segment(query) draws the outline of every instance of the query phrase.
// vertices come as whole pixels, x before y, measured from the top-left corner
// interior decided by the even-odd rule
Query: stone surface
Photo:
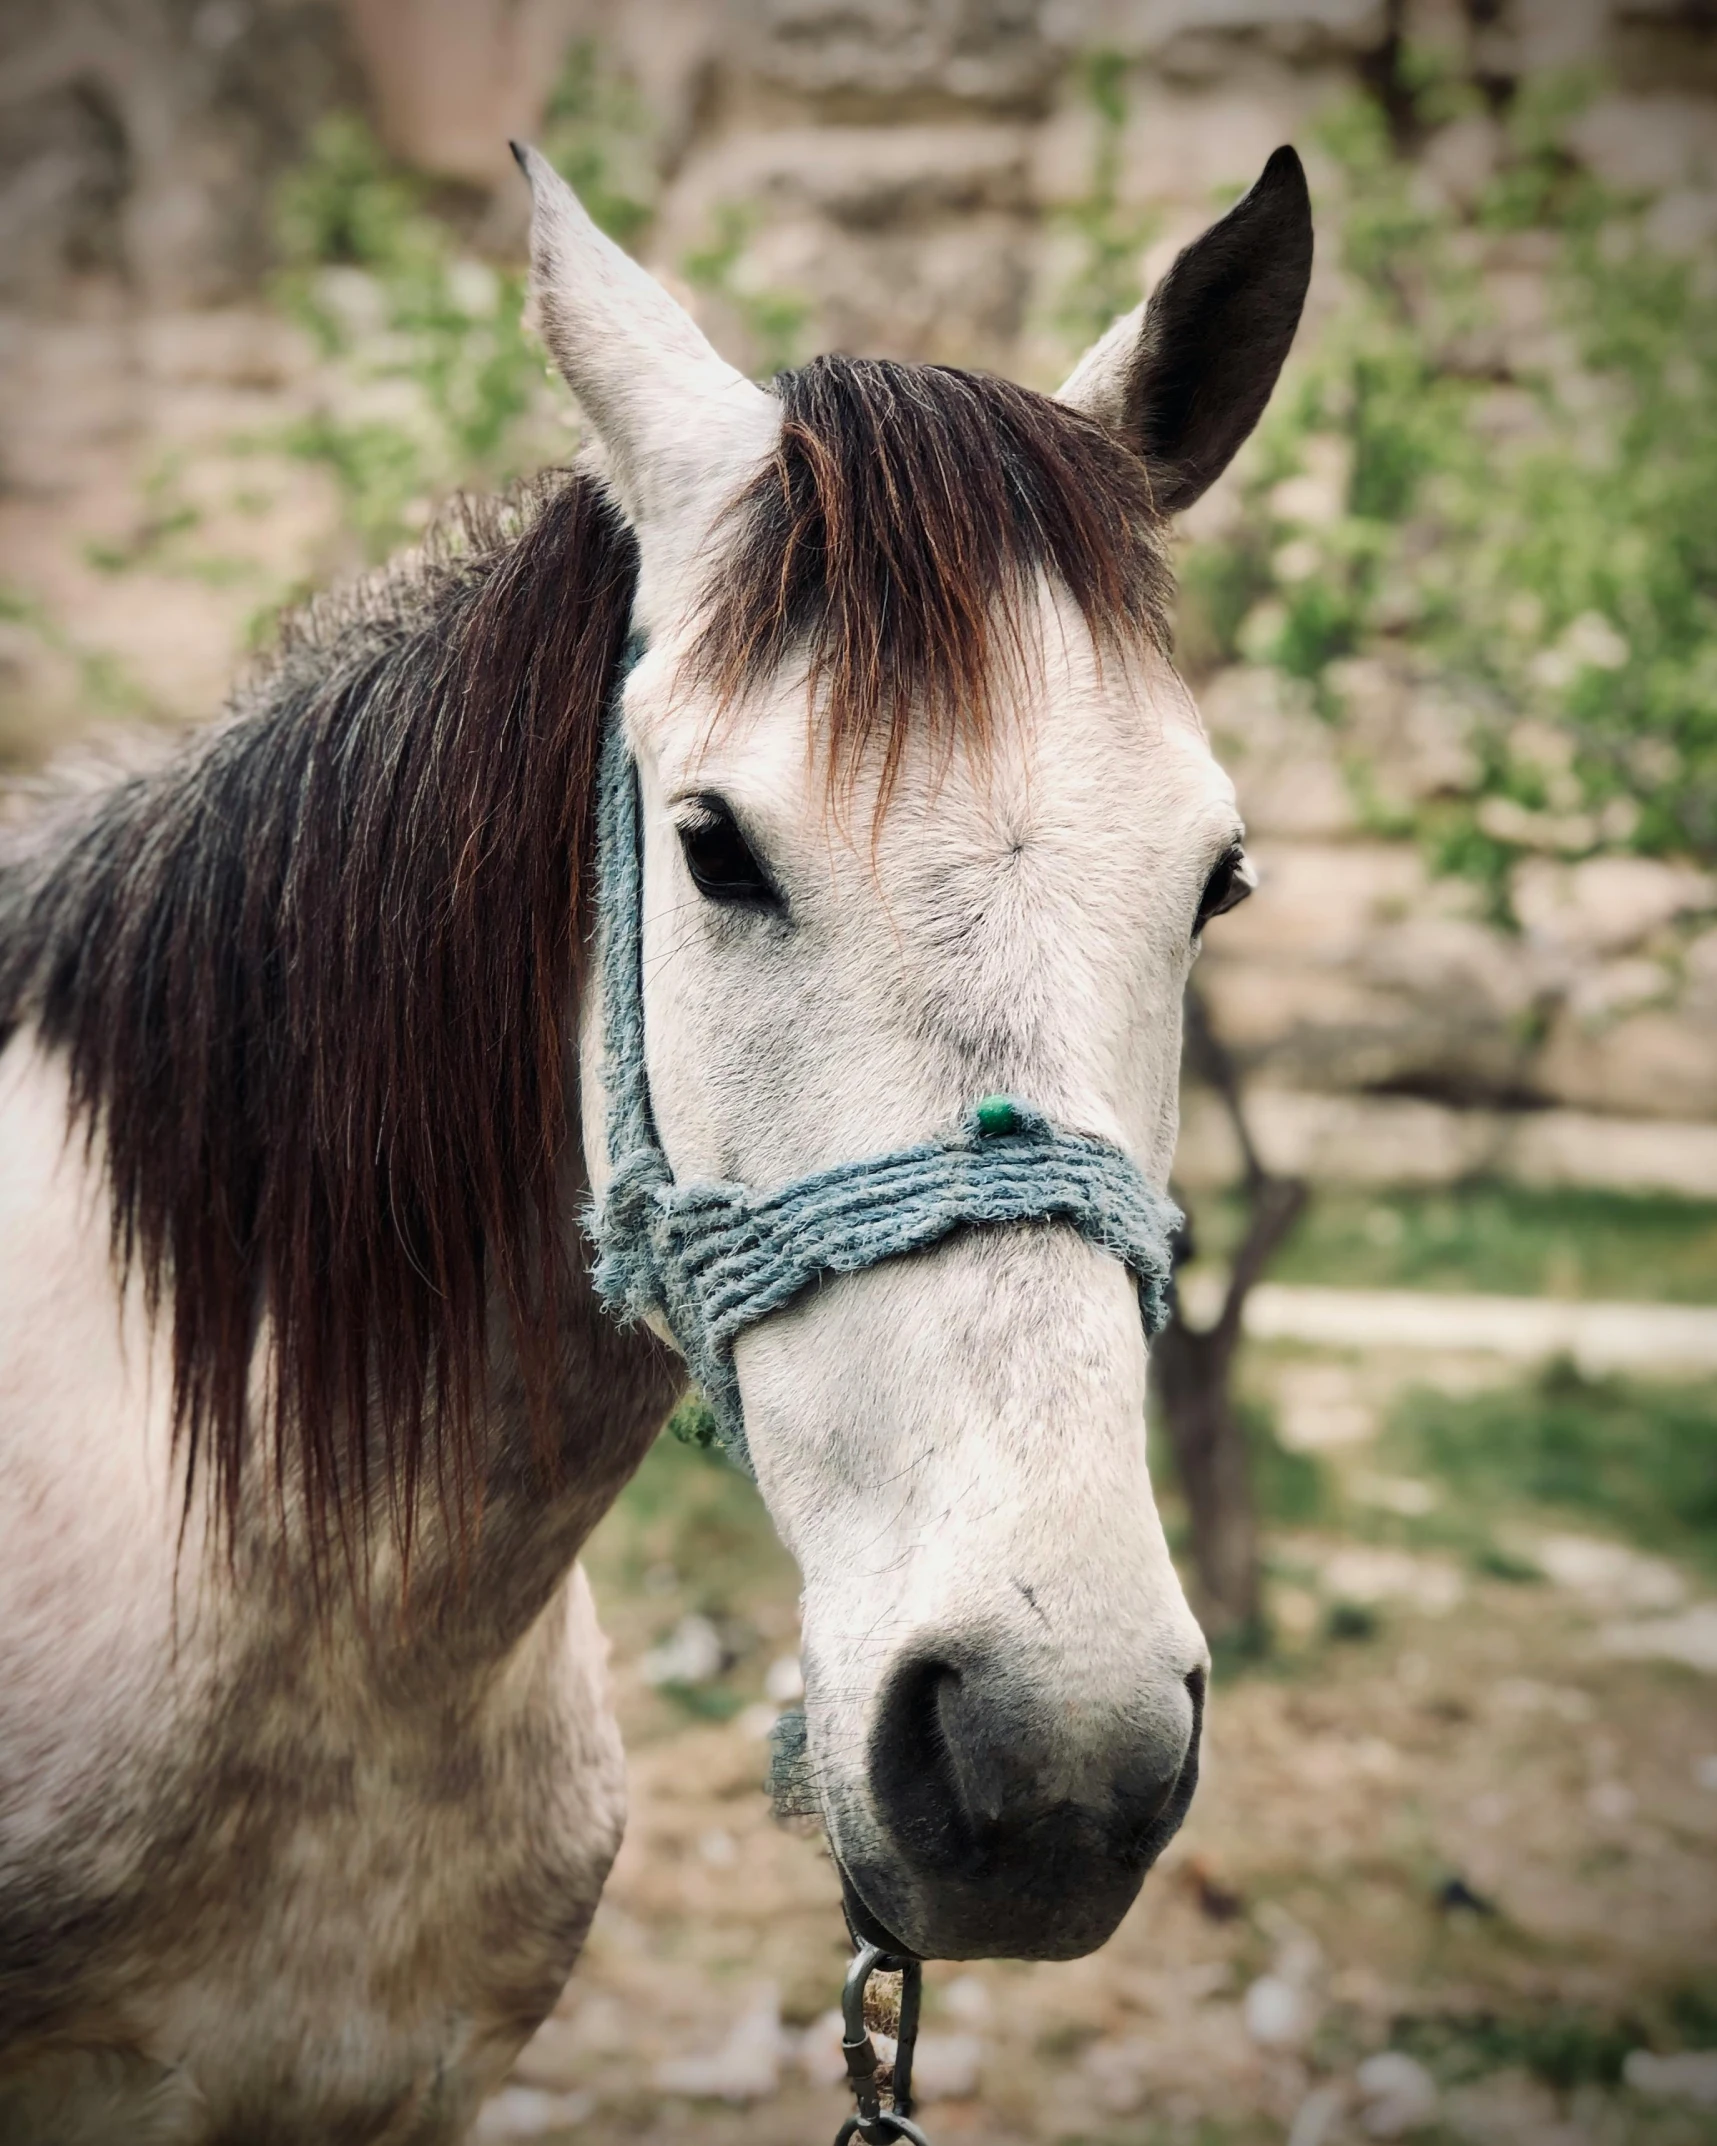
[[[1066,56],[1047,11],[1032,0],[858,0],[755,0],[752,63],[763,80],[838,108],[868,103],[895,110],[925,98],[990,109],[1042,109]]]
[[[662,2059],[656,2067],[656,2084],[663,2093],[742,2103],[765,2099],[777,2089],[787,2046],[781,2023],[779,1991],[768,1983],[751,1992],[722,2043],[710,2052]]]
[[[1386,2050],[1364,2059],[1355,2071],[1355,2083],[1360,2099],[1359,2124],[1368,2137],[1391,2140],[1430,2124],[1437,2115],[1440,2097],[1436,2083],[1424,2065],[1403,2051]]]
[[[714,336],[745,364],[831,347],[993,367],[1049,385],[1072,356],[1062,297],[1078,274],[1092,214],[1109,217],[1121,297],[1153,276],[1284,138],[1308,150],[1320,205],[1336,198],[1316,155],[1316,124],[1375,62],[1392,30],[1507,82],[1524,70],[1595,64],[1607,86],[1563,127],[1566,146],[1609,183],[1650,193],[1657,242],[1703,259],[1717,239],[1717,96],[1691,0],[1513,0],[1480,12],[1450,0],[861,0],[642,0],[615,15],[586,0],[171,0],[116,11],[93,0],[18,0],[0,23],[0,293],[54,294],[57,317],[0,317],[0,573],[74,633],[43,632],[29,607],[0,624],[0,752],[20,761],[89,719],[93,677],[112,656],[149,712],[207,714],[237,665],[248,624],[285,590],[347,567],[329,474],[269,455],[240,472],[228,444],[274,434],[324,396],[343,419],[398,418],[399,383],[313,387],[315,360],[258,307],[204,305],[263,269],[269,188],[321,110],[366,98],[397,149],[478,193],[495,179],[502,133],[534,124],[561,43],[587,31],[611,45],[650,107],[662,187],[653,258],[674,276],[744,214],[733,256],[690,294]],[[1642,1170],[1657,1183],[1674,1127],[1717,1116],[1717,881],[1684,865],[1629,858],[1528,861],[1515,878],[1522,935],[1500,932],[1375,826],[1460,790],[1472,773],[1466,714],[1409,654],[1333,664],[1340,731],[1276,673],[1240,663],[1198,681],[1207,725],[1236,782],[1264,880],[1258,899],[1212,931],[1200,974],[1220,1029],[1275,1100],[1294,1093],[1301,1151],[1364,1175],[1392,1152],[1412,1175],[1486,1162],[1556,1175]],[[1467,354],[1476,366],[1564,365],[1541,232],[1474,241],[1493,316]],[[1418,148],[1428,189],[1469,208],[1498,166],[1500,121],[1478,107],[1431,129]],[[1350,470],[1333,437],[1271,499],[1288,541],[1317,536],[1341,512]],[[146,556],[140,494],[167,460],[210,469],[188,486],[200,533],[174,557]],[[1129,65],[1111,208],[1092,197],[1103,138],[1079,57],[1116,51]],[[1521,440],[1538,421],[1532,395],[1501,380],[1482,414],[1488,436]],[[1202,535],[1233,527],[1241,494],[1217,484],[1192,519]],[[376,296],[357,270],[331,271],[326,296],[355,318]],[[1339,293],[1332,246],[1320,245],[1307,334]],[[267,513],[234,514],[231,498],[265,490]],[[1432,1111],[1402,1154],[1400,1132],[1419,1103]],[[137,556],[123,573],[93,568],[90,554]],[[1371,769],[1361,795],[1343,763],[1357,753]],[[1310,1132],[1318,1092],[1345,1101]],[[1583,1161],[1559,1128],[1579,1122]]]
[[[1717,1124],[1632,1118],[1559,1109],[1513,1111],[1458,1107],[1408,1096],[1363,1096],[1256,1085],[1248,1096],[1248,1118],[1260,1155],[1272,1170],[1334,1183],[1432,1186],[1474,1176],[1498,1176],[1533,1185],[1653,1190],[1717,1200]],[[1184,1094],[1176,1177],[1193,1191],[1228,1184],[1239,1174],[1240,1160],[1224,1110],[1209,1093],[1193,1085]]]
[[[1588,1020],[1564,1008],[1534,1062],[1535,1086],[1561,1103],[1625,1114],[1701,1120],[1717,1115],[1717,1021],[1665,1009],[1642,1011],[1611,1020]]]
[[[281,171],[298,155],[314,118],[336,101],[362,101],[362,87],[335,0],[162,0],[151,6],[108,7],[99,0],[13,0],[0,14],[0,295],[39,295],[93,270],[120,273],[152,300],[174,303],[230,296],[253,286],[268,257],[271,191]]]
[[[1607,954],[1640,944],[1661,927],[1717,908],[1717,877],[1686,865],[1641,857],[1611,856],[1568,865],[1532,858],[1515,869],[1513,904],[1526,932],[1548,945],[1578,955]]]
[[[1261,667],[1232,666],[1221,671],[1200,692],[1200,707],[1213,741],[1235,781],[1248,830],[1253,837],[1336,838],[1359,832],[1359,814],[1336,752],[1334,734],[1277,671]]]
[[[510,175],[509,139],[534,137],[568,42],[575,32],[589,26],[585,0],[345,0],[346,18],[373,91],[379,128],[394,153],[421,170],[481,187],[492,187]]]
[[[1255,43],[1271,54],[1303,62],[1337,56],[1351,58],[1377,51],[1387,30],[1384,0],[1086,0],[1077,17],[1087,39],[1155,61],[1167,70],[1194,72],[1214,64],[1214,49],[1231,40]]]

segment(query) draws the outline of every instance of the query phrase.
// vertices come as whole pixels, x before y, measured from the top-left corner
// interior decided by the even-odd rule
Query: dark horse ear
[[[1272,155],[1256,183],[1235,207],[1181,253],[1146,304],[1118,321],[1081,360],[1057,398],[1095,417],[1148,461],[1159,506],[1172,515],[1191,505],[1221,473],[1257,423],[1270,397],[1300,319],[1314,255],[1311,209],[1304,169],[1296,152],[1285,145]]]

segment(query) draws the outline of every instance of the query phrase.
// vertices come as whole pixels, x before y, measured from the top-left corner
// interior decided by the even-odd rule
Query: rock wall
[[[1386,83],[1401,40],[1439,45],[1481,93],[1476,108],[1418,140],[1424,186],[1446,201],[1469,202],[1499,157],[1499,112],[1520,82],[1553,69],[1587,68],[1603,86],[1565,130],[1564,150],[1618,185],[1649,191],[1661,243],[1710,255],[1717,240],[1717,14],[1706,0],[640,0],[618,10],[573,0],[14,0],[0,27],[0,299],[35,316],[99,282],[130,322],[245,292],[266,264],[267,190],[320,110],[364,101],[401,152],[471,195],[490,183],[490,136],[539,123],[552,49],[574,35],[598,36],[638,87],[653,124],[659,196],[648,252],[687,292],[725,348],[754,363],[827,346],[994,366],[1051,386],[1083,333],[1077,314],[1150,278],[1284,138],[1309,146],[1316,117],[1362,82]],[[1680,1125],[1717,1120],[1717,881],[1690,866],[1625,859],[1529,863],[1515,891],[1523,931],[1497,930],[1465,887],[1431,880],[1415,850],[1369,833],[1331,733],[1264,672],[1235,667],[1198,680],[1210,724],[1239,782],[1268,892],[1214,931],[1201,973],[1220,1029],[1276,1104],[1270,1123],[1308,1125],[1305,1098],[1346,1097],[1370,1110],[1366,1170],[1409,1169],[1427,1149],[1426,1112],[1571,1112],[1663,1121],[1669,1156]],[[1343,683],[1386,785],[1405,798],[1434,792],[1462,751],[1458,725],[1425,680],[1359,664]],[[1493,240],[1481,268],[1512,363],[1552,331],[1531,234]],[[1083,59],[1113,52],[1124,116],[1106,124]],[[1314,287],[1309,334],[1339,295],[1327,244]],[[505,243],[514,197],[498,179],[488,239]],[[1208,528],[1235,510],[1233,487],[1219,487],[1198,512]],[[1451,1117],[1440,1151],[1472,1161],[1472,1142]],[[1326,1114],[1318,1167],[1342,1167]]]
[[[267,258],[267,201],[274,178],[298,153],[317,113],[365,95],[336,0],[9,0],[0,13],[0,301],[52,303],[68,283],[97,272],[119,279],[144,304],[204,303],[252,287]]]

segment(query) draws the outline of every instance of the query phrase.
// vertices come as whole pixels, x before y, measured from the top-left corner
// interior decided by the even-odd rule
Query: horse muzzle
[[[828,1820],[856,1934],[890,1949],[929,1958],[1065,1959],[1081,1956],[1105,1942],[1135,1899],[1145,1875],[1184,1818],[1196,1785],[1206,1672],[1143,1683],[1128,1703],[1092,1720],[1088,1709],[1056,1704],[1053,1691],[1019,1673],[997,1649],[967,1645],[916,1649],[895,1665],[881,1693],[868,1740],[865,1790],[853,1796],[827,1791]]]

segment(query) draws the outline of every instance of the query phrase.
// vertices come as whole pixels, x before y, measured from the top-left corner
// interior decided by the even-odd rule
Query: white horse
[[[1294,334],[1312,253],[1304,175],[1287,150],[1050,398],[946,369],[825,359],[762,390],[738,375],[533,157],[535,312],[603,454],[302,622],[225,723],[158,767],[65,784],[9,835],[0,888],[0,2129],[5,2142],[427,2142],[457,2139],[564,1985],[622,1830],[622,1761],[579,1547],[651,1442],[684,1377],[661,1338],[608,1321],[592,1296],[579,1221],[604,1172],[599,993],[584,992],[596,747],[629,628],[648,644],[622,700],[643,793],[647,1073],[673,1171],[766,1187],[945,1128],[998,1089],[1125,1148],[1160,1186],[1176,1140],[1180,999],[1202,926],[1250,885],[1234,798],[1166,652],[1164,518],[1199,496],[1257,421]],[[856,1919],[922,1956],[1073,1957],[1109,1935],[1192,1794],[1207,1652],[1171,1566],[1145,1466],[1145,1344],[1129,1274],[1069,1228],[979,1229],[816,1290],[743,1336],[735,1358],[760,1492],[802,1572],[810,1766]]]

